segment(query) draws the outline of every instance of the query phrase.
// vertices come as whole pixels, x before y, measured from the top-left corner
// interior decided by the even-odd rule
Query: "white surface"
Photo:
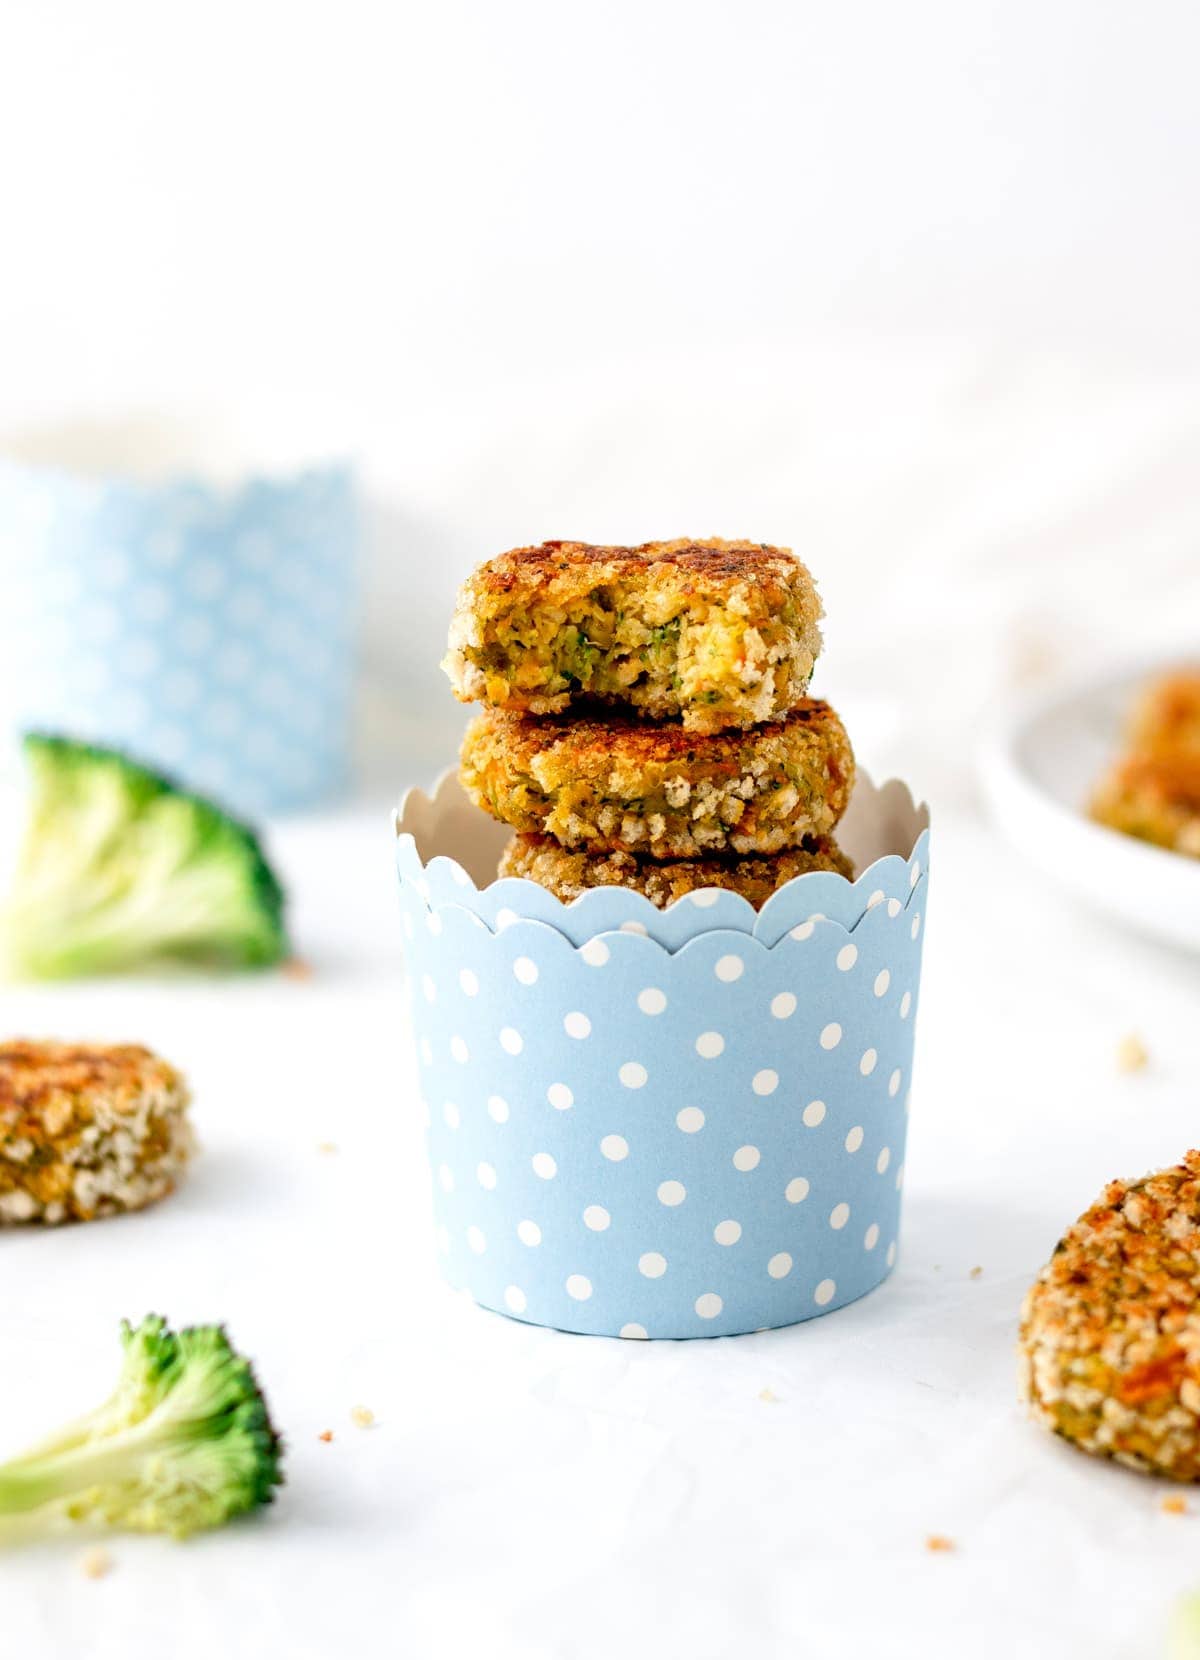
[[[85,1652],[90,1660],[403,1654],[426,1660],[582,1660],[814,1656],[1153,1660],[1173,1597],[1200,1583],[1200,1514],[1164,1516],[1159,1484],[1078,1456],[1026,1422],[1014,1398],[1013,1337],[1020,1296],[1059,1233],[1110,1176],[1172,1161],[1195,1138],[1200,965],[1095,923],[1029,876],[971,819],[948,810],[938,818],[900,1265],[887,1285],[852,1308],[788,1331],[713,1342],[645,1344],[568,1337],[521,1326],[471,1308],[434,1279],[417,1111],[404,1039],[386,812],[290,829],[278,844],[296,894],[299,947],[316,968],[313,979],[4,990],[5,1030],[144,1038],[189,1070],[205,1153],[177,1197],[136,1219],[0,1238],[0,1442],[14,1449],[107,1390],[115,1370],[117,1318],[159,1308],[178,1321],[224,1318],[259,1365],[289,1445],[289,1485],[267,1519],[186,1544],[115,1538],[109,1578],[84,1579],[80,1543],[44,1543],[0,1556],[5,1652],[38,1660]],[[1119,1076],[1113,1050],[1129,1030],[1141,1032],[1153,1058],[1144,1075]],[[377,1428],[358,1430],[348,1416],[357,1402],[375,1410]],[[954,1553],[928,1554],[929,1532],[952,1536]]]
[[[1088,819],[1085,806],[1101,776],[1122,750],[1124,728],[1136,694],[1152,679],[1180,665],[1177,658],[1095,676],[1084,683],[1040,697],[1010,719],[982,755],[981,775],[993,816],[1013,845],[1047,874],[1098,909],[1147,934],[1194,951],[1200,951],[1200,863],[1099,826]]]

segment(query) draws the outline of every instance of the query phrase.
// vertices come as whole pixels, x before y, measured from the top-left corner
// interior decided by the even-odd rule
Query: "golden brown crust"
[[[641,892],[661,909],[696,891],[715,887],[739,893],[758,909],[788,880],[811,871],[832,871],[852,879],[853,867],[832,838],[775,854],[728,859],[712,858],[657,861],[623,852],[601,853],[567,850],[551,837],[517,833],[508,844],[500,861],[499,876],[523,877],[536,882],[567,903],[594,887],[619,886]]]
[[[1020,1335],[1023,1391],[1039,1421],[1087,1451],[1183,1481],[1200,1480],[1200,1152],[1190,1150],[1179,1165],[1134,1182],[1114,1181],[1064,1236],[1025,1300]]]
[[[804,697],[820,643],[820,602],[808,570],[787,549],[746,542],[681,540],[622,547],[558,541],[512,550],[478,567],[459,593],[445,664],[457,697],[542,716],[587,700],[635,709],[653,719],[681,719],[691,730],[711,732],[751,725],[785,715]]]
[[[807,698],[783,720],[763,724],[753,729],[698,735],[674,722],[648,722],[615,712],[540,718],[502,710],[487,710],[473,724],[494,734],[495,742],[515,746],[526,759],[551,746],[561,746],[574,762],[587,766],[610,761],[614,750],[636,772],[677,765],[723,773],[735,773],[755,750],[768,742],[792,739],[841,750],[848,742],[840,719],[829,703]]]
[[[75,1100],[99,1089],[113,1102],[136,1100],[147,1088],[174,1092],[183,1082],[173,1067],[141,1045],[103,1046],[27,1040],[13,1040],[0,1044],[0,1124],[22,1126],[33,1132],[43,1126],[63,1100]]]
[[[723,734],[688,733],[679,723],[651,724],[615,715],[606,720],[583,716],[538,718],[489,709],[472,723],[463,741],[461,777],[472,800],[496,817],[523,832],[552,834],[567,847],[642,853],[655,858],[688,858],[731,851],[743,854],[773,852],[831,833],[847,807],[854,780],[854,756],[842,723],[827,703],[807,699],[785,721]]]
[[[170,1191],[192,1145],[186,1114],[189,1097],[185,1080],[168,1063],[141,1046],[107,1046],[16,1040],[0,1045],[0,1222],[84,1220],[140,1207]]]
[[[782,598],[797,563],[790,549],[740,540],[682,538],[627,546],[556,540],[509,550],[477,568],[476,580],[481,591],[507,595],[517,590],[553,590],[555,586],[575,588],[582,576],[590,582],[598,574],[609,581],[631,576],[642,577],[649,565],[672,569],[697,590],[717,594],[736,582],[750,578],[760,585],[777,583],[776,597]]]

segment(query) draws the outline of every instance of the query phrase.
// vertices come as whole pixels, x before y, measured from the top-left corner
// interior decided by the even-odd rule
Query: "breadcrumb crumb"
[[[327,1444],[332,1442],[334,1438],[333,1432],[330,1428],[318,1433],[318,1440]]]
[[[1189,1513],[1189,1507],[1185,1498],[1180,1495],[1169,1495],[1162,1500],[1161,1508],[1164,1513],[1172,1515],[1183,1515]]]
[[[1045,681],[1060,663],[1061,643],[1057,630],[1047,623],[1037,623],[1025,618],[1014,630],[1010,650],[1010,669],[1013,683],[1023,686],[1031,686]]]
[[[281,973],[287,978],[299,981],[309,980],[313,977],[314,971],[311,963],[307,960],[296,955],[285,960],[281,966]]]
[[[759,1393],[758,1399],[765,1403],[774,1403],[778,1402],[779,1398],[770,1387],[764,1387]]]
[[[926,1549],[932,1553],[942,1553],[954,1551],[957,1547],[952,1539],[940,1534],[930,1534],[926,1540]]]
[[[982,1266],[977,1265],[970,1269],[969,1276],[972,1280],[980,1278],[983,1272]]]
[[[1134,1032],[1123,1037],[1118,1045],[1116,1053],[1116,1062],[1119,1072],[1128,1074],[1144,1069],[1149,1061],[1149,1054],[1141,1038]]]
[[[109,1552],[102,1547],[96,1546],[86,1551],[81,1561],[81,1570],[86,1578],[96,1580],[104,1577],[113,1569],[113,1560]]]
[[[353,1423],[359,1428],[369,1428],[375,1424],[375,1416],[372,1410],[359,1404],[353,1408],[350,1415]]]

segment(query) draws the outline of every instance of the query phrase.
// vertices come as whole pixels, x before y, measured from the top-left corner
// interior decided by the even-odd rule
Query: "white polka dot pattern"
[[[430,898],[402,879],[402,913],[415,925],[408,946],[416,1037],[422,1053],[421,1094],[434,1104],[429,1130],[439,1262],[449,1281],[487,1306],[539,1325],[638,1338],[728,1335],[808,1319],[860,1297],[886,1275],[898,1232],[905,1122],[923,929],[913,938],[911,921],[925,906],[928,856],[922,847],[920,873],[911,887],[905,860],[879,904],[861,909],[850,940],[828,897],[805,913],[803,937],[783,928],[773,945],[727,927],[720,902],[687,911],[716,923],[671,953],[644,933],[614,928],[599,939],[573,942],[541,918],[516,914],[501,931],[487,927],[461,899],[470,891],[454,880],[454,901],[438,900],[439,860],[420,872]],[[510,909],[527,885],[506,883]],[[441,932],[423,925],[432,905]]]
[[[345,780],[355,627],[355,512],[351,479],[344,468],[319,469],[226,492],[183,481],[152,485],[38,472],[0,463],[0,523],[18,535],[29,580],[16,584],[6,624],[7,678],[16,692],[4,715],[16,726],[58,730],[123,749],[249,818],[308,805],[332,795]]]

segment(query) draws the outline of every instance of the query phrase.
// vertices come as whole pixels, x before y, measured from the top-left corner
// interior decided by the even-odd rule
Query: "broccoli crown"
[[[126,970],[154,960],[173,959],[214,966],[259,967],[278,962],[289,950],[283,919],[284,895],[253,831],[215,806],[120,753],[59,736],[31,732],[23,741],[32,781],[31,813],[5,918],[4,951],[14,971],[42,979]]]
[[[99,1409],[0,1469],[0,1514],[19,1514],[55,1504],[72,1520],[98,1520],[113,1526],[183,1537],[269,1503],[282,1479],[282,1445],[249,1362],[235,1350],[222,1326],[199,1326],[172,1332],[161,1317],[149,1316],[136,1327],[123,1323],[124,1362],[114,1394]]]

